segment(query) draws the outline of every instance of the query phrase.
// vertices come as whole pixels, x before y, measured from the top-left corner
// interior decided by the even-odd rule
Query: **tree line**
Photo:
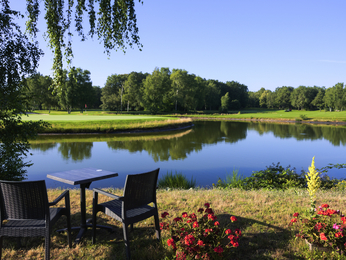
[[[73,109],[79,109],[82,113],[85,108],[94,109],[102,108],[103,110],[118,111],[149,111],[153,113],[164,112],[191,112],[199,110],[217,110],[224,112],[246,108],[300,109],[311,110],[319,109],[342,110],[346,108],[346,90],[343,83],[339,83],[329,88],[313,86],[313,87],[300,86],[296,88],[286,86],[278,87],[273,91],[262,88],[256,92],[249,91],[247,86],[235,81],[229,81],[225,83],[211,79],[207,80],[181,69],[157,68],[151,73],[133,72],[126,74],[115,74],[108,76],[104,87],[93,86],[90,77],[90,71],[73,67],[69,71],[64,70],[62,87],[53,90],[53,79],[48,76],[37,74],[25,80],[26,88],[24,94],[28,97],[30,109],[53,109],[65,110],[69,112]]]
[[[157,68],[151,73],[133,72],[126,74],[114,74],[108,77],[104,87],[92,86],[90,71],[72,67],[69,71],[64,70],[62,87],[53,89],[53,79],[48,76],[44,76],[38,73],[25,80],[26,90],[24,93],[30,101],[28,105],[29,109],[54,109],[65,110],[69,112],[73,109],[96,108],[102,108],[103,110],[120,111],[138,111],[145,110],[153,113],[162,112],[208,110],[217,110],[221,108],[221,97],[227,95],[227,109],[239,109],[247,107],[248,97],[248,87],[235,81],[228,81],[225,83],[215,80],[207,80],[181,69]]]
[[[331,111],[341,111],[345,109],[346,105],[346,89],[343,83],[336,83],[333,87],[325,88],[327,87],[309,86],[300,86],[296,88],[285,86],[276,88],[275,91],[267,90],[263,88],[256,92],[249,92],[248,107],[276,108],[281,109],[285,109],[292,108],[300,110],[304,109],[307,110],[323,109]]]

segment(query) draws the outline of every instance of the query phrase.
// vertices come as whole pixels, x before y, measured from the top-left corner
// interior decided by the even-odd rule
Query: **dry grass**
[[[172,216],[176,216],[185,211],[190,213],[194,212],[206,202],[210,202],[222,226],[230,225],[229,216],[234,215],[239,219],[231,226],[241,228],[243,235],[240,240],[240,245],[227,259],[305,259],[311,254],[311,259],[317,259],[317,256],[307,251],[307,247],[302,241],[294,239],[294,232],[290,230],[288,224],[294,212],[301,212],[309,207],[309,200],[307,192],[303,190],[271,191],[244,191],[236,189],[228,190],[216,190],[193,189],[189,190],[158,190],[157,196],[160,213],[167,211]],[[91,229],[87,232],[81,244],[75,245],[71,249],[67,247],[66,234],[59,234],[53,231],[51,247],[51,259],[124,259],[125,256],[121,225],[99,212],[98,223],[113,226],[115,231],[111,233],[105,230],[98,230],[96,246],[91,244]],[[131,252],[134,259],[172,259],[172,253],[166,245],[167,234],[163,233],[163,241],[156,241],[154,232],[153,217],[136,225],[130,236],[131,242]],[[16,248],[16,239],[4,238],[3,259],[43,259],[44,251],[44,238],[30,238],[22,239],[22,248]],[[317,198],[317,203],[328,203],[335,209],[343,210],[346,200],[345,192],[337,191],[320,191]],[[78,226],[80,219],[79,189],[70,190],[71,202],[72,226]],[[91,218],[92,206],[92,191],[87,190],[87,218]],[[49,190],[50,201],[60,194],[60,189]],[[65,219],[61,219],[53,229],[65,226]],[[122,190],[107,189],[115,194],[122,195]],[[99,195],[99,200],[103,201],[106,197]],[[73,232],[73,238],[78,233]]]

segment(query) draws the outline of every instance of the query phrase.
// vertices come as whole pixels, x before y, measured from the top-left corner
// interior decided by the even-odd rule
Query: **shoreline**
[[[261,122],[280,123],[299,124],[308,124],[335,125],[346,125],[346,122],[338,121],[333,122],[331,121],[318,121],[304,120],[300,121],[285,119],[279,120],[281,119],[276,119],[256,118],[229,118],[209,117],[186,117],[195,120],[219,120],[238,121],[242,121],[257,122]]]
[[[37,135],[88,135],[111,134],[133,134],[150,133],[172,131],[185,130],[194,126],[193,122],[192,123],[175,125],[173,124],[160,127],[148,128],[140,129],[136,128],[123,130],[117,130],[109,132],[81,132],[77,133],[55,132],[40,133]],[[278,123],[295,124],[303,124],[322,125],[326,125],[335,126],[342,125],[340,126],[346,125],[346,122],[338,121],[333,122],[331,121],[318,121],[304,120],[300,121],[285,119],[279,120],[281,119],[251,118],[230,118],[208,117],[183,117],[188,118],[192,120],[192,121],[207,120],[205,121],[212,120],[221,121],[225,120],[230,121],[235,121],[258,122]]]

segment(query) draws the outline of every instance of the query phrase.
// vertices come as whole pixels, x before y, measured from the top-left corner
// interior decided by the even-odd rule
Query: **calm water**
[[[193,176],[199,186],[210,186],[220,178],[223,179],[235,169],[244,176],[250,176],[252,171],[265,169],[265,167],[278,162],[285,167],[290,165],[300,171],[302,169],[306,170],[311,163],[312,157],[315,156],[316,167],[320,168],[329,164],[346,163],[346,128],[342,126],[319,126],[235,122],[209,122],[196,122],[192,129],[180,131],[140,135],[89,135],[77,136],[73,135],[51,136],[42,136],[32,143],[31,150],[32,155],[27,158],[35,164],[28,169],[28,180],[45,179],[48,187],[55,187],[72,188],[73,186],[54,181],[46,178],[46,174],[67,170],[88,167],[98,168],[119,173],[119,177],[93,183],[90,187],[123,187],[126,175],[132,173],[138,173],[151,170],[159,167],[161,176],[169,172],[181,172],[189,178]],[[334,169],[328,172],[329,177],[346,178],[346,169]]]

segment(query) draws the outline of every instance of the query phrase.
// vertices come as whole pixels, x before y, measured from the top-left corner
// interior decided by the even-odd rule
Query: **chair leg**
[[[73,247],[72,246],[71,230],[71,221],[70,214],[68,214],[67,219],[67,235],[69,248]]]
[[[161,237],[159,222],[158,214],[157,211],[154,215],[155,224],[156,236],[157,239],[160,239]]]
[[[0,240],[0,260],[2,257],[2,248],[3,238],[1,235]]]
[[[94,191],[93,194],[93,204],[92,221],[92,244],[95,244],[96,242],[96,219],[97,211],[98,197],[98,193]]]
[[[126,259],[130,260],[128,259],[130,259],[130,249],[129,242],[128,231],[127,224],[123,223],[123,233],[125,246],[126,254]]]
[[[47,236],[46,234],[45,241],[45,260],[49,260],[50,258],[50,236],[49,232]]]

